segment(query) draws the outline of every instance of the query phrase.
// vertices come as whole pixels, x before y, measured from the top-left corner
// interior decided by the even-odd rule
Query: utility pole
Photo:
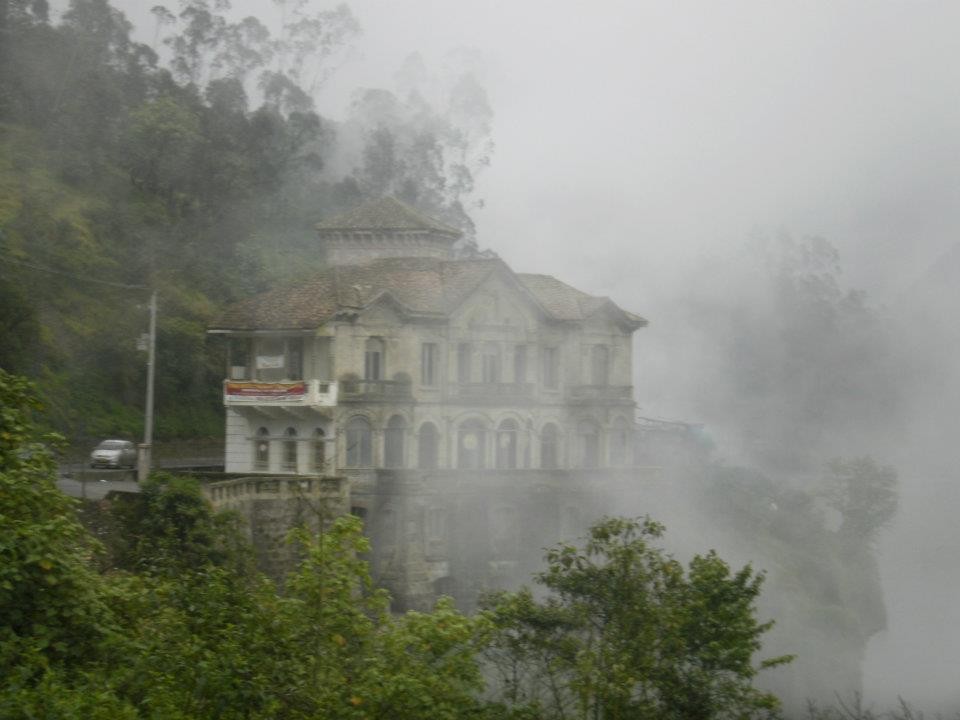
[[[149,309],[150,310],[147,371],[146,403],[145,412],[144,439],[143,443],[139,445],[137,482],[143,483],[148,477],[152,464],[152,446],[154,411],[154,389],[157,299],[157,293],[155,289],[151,294]]]

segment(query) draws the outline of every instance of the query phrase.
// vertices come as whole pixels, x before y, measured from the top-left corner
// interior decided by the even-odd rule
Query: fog
[[[317,111],[334,119],[345,117],[357,87],[397,87],[396,71],[413,51],[434,71],[469,62],[488,93],[493,113],[493,162],[479,174],[472,214],[480,247],[492,249],[518,271],[552,274],[592,294],[605,295],[652,321],[636,340],[636,392],[642,415],[706,423],[720,459],[754,462],[744,444],[743,413],[722,412],[737,390],[716,346],[727,333],[714,319],[768,303],[750,243],[755,239],[823,237],[840,252],[835,277],[842,292],[865,290],[865,303],[881,317],[885,377],[897,391],[890,416],[864,403],[851,408],[850,419],[811,444],[813,454],[870,454],[900,470],[901,512],[878,543],[889,627],[870,640],[863,667],[865,697],[881,706],[902,697],[929,711],[956,709],[956,679],[960,674],[960,610],[954,602],[960,583],[953,561],[960,547],[953,511],[960,501],[955,478],[956,329],[957,228],[960,223],[960,76],[956,40],[960,6],[953,2],[638,2],[503,1],[353,0],[350,5],[363,29],[330,78],[316,89]],[[127,1],[124,8],[144,34],[152,27],[146,5]],[[237,14],[260,12],[273,23],[267,3],[235,0]],[[784,329],[773,315],[760,317],[752,327],[769,327],[771,347]]]
[[[692,334],[682,310],[691,296],[703,297],[704,270],[716,257],[732,262],[755,230],[823,236],[839,249],[845,286],[867,290],[869,302],[910,323],[910,346],[929,358],[953,349],[930,339],[937,329],[913,321],[956,312],[955,298],[918,298],[916,289],[956,242],[960,193],[960,73],[954,40],[960,9],[955,3],[851,2],[606,3],[594,7],[568,2],[482,3],[360,2],[353,4],[365,30],[355,59],[326,91],[333,102],[354,84],[388,85],[391,70],[411,48],[438,64],[450,47],[476,47],[486,63],[485,82],[495,114],[493,163],[479,181],[486,208],[476,213],[479,245],[491,248],[519,270],[551,273],[590,292],[606,294],[652,320],[637,340],[637,397],[644,414],[696,421],[697,399],[689,394],[711,362],[709,346],[672,342]],[[955,388],[932,388],[914,376],[901,378],[907,398],[897,432],[871,444],[869,437],[848,453],[867,451],[897,466],[901,474],[902,512],[878,546],[890,626],[870,642],[864,664],[864,693],[873,703],[888,704],[898,694],[930,709],[944,709],[956,702],[960,614],[953,600],[960,583],[951,566],[960,544],[952,512],[958,502],[950,438],[957,425],[943,405]],[[722,301],[722,288],[710,288],[712,298]],[[940,442],[923,440],[938,428]],[[730,293],[738,295],[737,281],[728,279]],[[938,281],[954,286],[956,275]]]

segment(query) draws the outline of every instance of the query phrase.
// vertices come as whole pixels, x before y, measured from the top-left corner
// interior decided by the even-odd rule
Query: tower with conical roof
[[[463,235],[460,231],[430,218],[393,197],[384,197],[365,202],[356,208],[317,224],[316,228],[327,262],[332,265],[350,265],[383,258],[406,257],[424,257],[444,260],[452,257],[454,243]]]

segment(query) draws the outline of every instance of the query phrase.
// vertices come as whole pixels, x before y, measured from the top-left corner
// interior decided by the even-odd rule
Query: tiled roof
[[[502,272],[516,279],[548,318],[559,320],[584,320],[602,307],[609,306],[631,326],[639,327],[647,323],[642,318],[623,311],[606,298],[591,296],[546,275],[515,274],[499,259],[444,260],[412,257],[380,259],[361,264],[331,267],[322,271],[310,280],[255,296],[229,307],[212,327],[232,330],[309,329],[319,327],[339,312],[365,308],[386,293],[411,314],[446,316],[494,272]]]
[[[406,204],[392,197],[384,197],[364,202],[353,210],[333,217],[317,224],[316,227],[320,232],[347,231],[425,231],[443,234],[455,238],[463,234],[458,230],[432,219]]]
[[[601,308],[608,307],[628,324],[637,327],[642,327],[648,324],[644,318],[624,310],[607,297],[592,296],[556,279],[552,276],[539,274],[517,274],[516,276],[551,316],[561,320],[583,320],[598,312]]]
[[[584,315],[581,303],[595,298],[564,283],[551,276],[536,274],[517,274],[518,279],[534,296],[550,315],[558,319],[565,320],[576,320],[583,319]]]

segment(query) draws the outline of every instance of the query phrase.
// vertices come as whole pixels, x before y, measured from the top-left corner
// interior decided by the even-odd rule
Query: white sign
[[[257,369],[284,369],[285,359],[284,355],[273,355],[275,356],[258,355],[256,359],[256,365]]]

